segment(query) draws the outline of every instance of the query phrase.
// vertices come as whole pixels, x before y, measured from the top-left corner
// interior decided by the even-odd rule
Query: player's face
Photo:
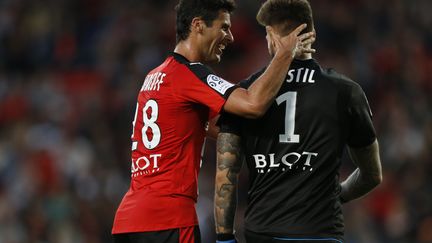
[[[231,26],[230,15],[227,11],[220,11],[217,19],[215,19],[210,27],[205,26],[203,32],[203,47],[202,54],[204,58],[204,61],[210,63],[214,62],[218,62],[221,60],[221,56],[226,46],[234,41],[233,36],[230,29]]]

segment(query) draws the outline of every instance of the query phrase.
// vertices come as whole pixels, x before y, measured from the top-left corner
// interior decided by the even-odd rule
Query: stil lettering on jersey
[[[314,74],[315,74],[315,70],[307,68],[299,68],[297,69],[290,69],[288,72],[286,80],[287,83],[291,83],[293,82],[298,83],[302,82],[303,83],[315,83]]]

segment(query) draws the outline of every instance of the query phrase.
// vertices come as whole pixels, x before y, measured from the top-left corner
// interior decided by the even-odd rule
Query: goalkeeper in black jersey
[[[311,54],[304,54],[293,61],[287,74],[286,79],[269,110],[260,118],[256,120],[242,118],[224,113],[219,120],[220,132],[217,142],[217,169],[215,195],[215,211],[216,227],[219,240],[231,239],[234,243],[233,224],[236,205],[237,178],[244,157],[249,170],[250,184],[248,194],[248,204],[245,216],[245,236],[248,243],[273,242],[344,242],[344,224],[341,205],[368,193],[382,181],[382,175],[378,144],[372,121],[372,115],[364,92],[357,83],[331,69],[324,69],[313,59]],[[307,0],[268,0],[262,6],[257,16],[258,21],[267,28],[268,36],[275,33],[285,36],[301,23],[308,23],[308,31],[314,30],[311,7]],[[347,146],[357,169],[344,181],[340,183],[339,172],[343,150]],[[240,84],[247,89],[264,69]],[[269,52],[273,55],[273,43],[269,42]]]

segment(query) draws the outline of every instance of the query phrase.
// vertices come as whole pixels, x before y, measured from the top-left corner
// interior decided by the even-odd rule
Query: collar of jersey
[[[179,61],[181,63],[190,63],[190,62],[187,58],[180,54],[175,52],[169,52],[169,56],[173,56],[175,60]]]

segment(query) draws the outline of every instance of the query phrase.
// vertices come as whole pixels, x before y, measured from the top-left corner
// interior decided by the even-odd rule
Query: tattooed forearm
[[[240,137],[234,134],[226,133],[219,133],[217,139],[217,149],[218,155],[225,155],[225,153],[229,153],[226,155],[231,156],[239,157],[240,153]]]
[[[215,197],[214,203],[216,231],[218,233],[233,233],[234,220],[237,202],[237,187],[238,175],[241,169],[240,152],[240,137],[236,135],[227,133],[219,133],[217,141],[217,169],[216,174]]]
[[[380,159],[379,154],[379,150],[377,140],[373,144],[364,148],[356,149],[350,149],[350,154],[354,162],[358,167],[341,185],[341,200],[345,202],[361,197],[369,192],[379,184],[381,183],[382,179],[382,172]]]

